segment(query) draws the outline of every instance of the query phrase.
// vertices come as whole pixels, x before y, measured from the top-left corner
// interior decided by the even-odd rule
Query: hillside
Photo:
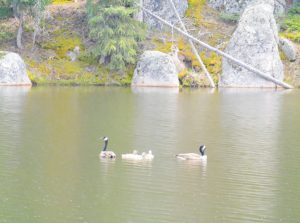
[[[102,65],[92,60],[88,50],[95,44],[89,38],[85,2],[70,2],[62,4],[54,4],[47,6],[41,32],[37,39],[36,45],[32,47],[32,22],[27,23],[24,30],[24,49],[20,50],[16,47],[15,40],[15,35],[17,28],[17,24],[14,18],[4,19],[1,20],[0,50],[17,52],[24,58],[27,64],[29,76],[32,81],[37,84],[61,84],[88,85],[92,84],[101,85],[129,85],[133,74],[134,66],[130,66],[125,70],[121,72],[111,72]],[[185,14],[184,21],[189,31],[196,37],[207,43],[220,49],[224,50],[237,24],[237,18],[229,14],[223,14],[211,8],[204,1],[190,1],[188,9]],[[199,64],[186,41],[183,37],[174,33],[172,37],[172,30],[165,27],[160,31],[149,30],[146,38],[139,46],[139,54],[146,50],[157,50],[168,53],[171,52],[172,46],[177,46],[179,50],[179,59],[187,66],[179,75],[181,82],[184,86],[198,85],[207,86],[208,84],[200,68]],[[216,54],[208,51],[198,46],[201,57],[217,84],[222,67],[222,58]],[[294,62],[290,63],[281,52],[281,57],[285,66],[285,78],[287,82],[300,87],[300,57]],[[195,83],[194,76],[195,72],[200,74],[200,82]],[[295,42],[299,52],[300,46]],[[281,36],[287,36],[283,32]],[[73,56],[77,57],[72,61]]]

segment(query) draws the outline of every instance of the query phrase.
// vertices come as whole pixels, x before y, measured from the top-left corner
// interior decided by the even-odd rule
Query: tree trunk
[[[34,49],[37,35],[40,33],[40,24],[42,16],[42,12],[41,8],[42,8],[41,4],[41,0],[37,0],[36,3],[33,8],[33,22],[34,30],[32,40],[32,50]]]
[[[23,48],[22,43],[23,26],[23,13],[24,12],[20,11],[20,1],[18,0],[13,0],[12,7],[13,5],[13,13],[16,20],[18,20],[19,24],[18,30],[17,32],[17,36],[16,43],[18,48],[21,49]]]
[[[37,27],[36,29],[35,27],[33,34],[33,40],[32,45],[32,49],[34,49],[36,41],[36,37],[38,33]]]
[[[135,19],[138,21],[143,22],[144,21],[143,14],[143,10],[140,8],[137,9],[139,10],[135,13],[134,18]],[[139,4],[143,7],[143,1],[145,0],[139,0]]]
[[[19,25],[17,35],[17,46],[19,49],[23,49],[22,41],[23,27],[23,14],[21,11],[19,14],[18,20],[19,18]]]

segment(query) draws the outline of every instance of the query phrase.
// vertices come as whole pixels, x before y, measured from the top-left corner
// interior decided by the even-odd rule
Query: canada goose
[[[122,159],[131,160],[142,160],[143,158],[143,156],[138,154],[137,150],[134,150],[133,153],[123,154],[122,155]]]
[[[206,154],[205,156],[205,152],[206,148],[205,145],[201,145],[199,149],[200,153],[201,154],[189,153],[178,154],[175,156],[179,159],[184,160],[206,160],[207,158]]]
[[[154,155],[153,155],[151,150],[150,149],[148,153],[143,153],[143,155],[142,153],[143,159],[148,160],[152,160],[154,157]]]
[[[105,158],[103,159],[109,158],[107,159],[112,159],[116,158],[116,154],[115,153],[111,151],[107,151],[108,139],[108,137],[103,137],[104,145],[103,149],[99,155],[100,158]]]

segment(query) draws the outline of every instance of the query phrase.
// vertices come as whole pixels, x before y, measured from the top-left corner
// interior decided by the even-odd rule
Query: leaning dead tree
[[[167,21],[158,16],[149,10],[138,4],[137,4],[142,10],[150,15],[178,32],[189,39],[190,40],[197,43],[203,47],[220,55],[226,58],[236,64],[256,74],[262,78],[263,78],[276,84],[277,85],[287,89],[291,89],[294,87],[286,83],[276,79],[273,77],[266,74],[250,65],[249,65],[242,61],[233,57],[230,55],[222,51],[203,42],[194,37],[188,33],[173,25]]]
[[[212,88],[215,88],[215,84],[211,76],[202,60],[192,40],[190,39],[188,39],[189,43],[191,46],[192,50],[196,57],[198,61],[199,62],[202,69],[205,73],[205,74],[209,81]],[[178,20],[179,21],[182,28],[184,32],[188,33],[186,28],[174,4],[173,0],[169,0],[175,13]]]

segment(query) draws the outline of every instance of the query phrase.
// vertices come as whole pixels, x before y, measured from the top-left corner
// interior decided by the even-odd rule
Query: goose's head
[[[108,137],[104,136],[106,137],[103,137],[104,145],[102,151],[106,151],[108,143]]]
[[[206,146],[205,145],[201,145],[199,149],[201,156],[204,156],[205,154]]]
[[[138,154],[138,151],[137,150],[133,150],[133,154],[136,155]]]
[[[152,151],[150,149],[148,153],[148,154],[152,155]]]

